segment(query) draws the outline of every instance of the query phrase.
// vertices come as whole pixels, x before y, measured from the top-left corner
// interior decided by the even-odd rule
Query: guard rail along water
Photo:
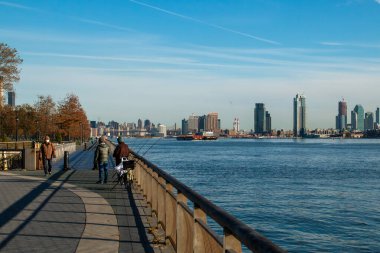
[[[287,252],[282,249],[250,227],[187,186],[141,156],[132,151],[129,158],[135,160],[136,164],[134,172],[134,176],[138,186],[141,190],[148,203],[151,207],[152,211],[157,217],[158,222],[165,231],[166,239],[171,242],[176,252],[183,253],[187,252],[204,253],[211,253],[224,252],[237,253],[242,252],[242,243],[253,252]],[[223,228],[223,238],[215,233],[207,224],[207,217],[211,218]],[[187,204],[189,201],[193,203],[193,207]]]

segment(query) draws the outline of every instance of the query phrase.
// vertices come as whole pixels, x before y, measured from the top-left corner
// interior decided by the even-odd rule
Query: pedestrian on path
[[[49,136],[45,136],[44,141],[45,142],[41,145],[40,150],[39,158],[41,161],[42,159],[45,176],[46,176],[48,172],[50,176],[51,173],[52,167],[52,159],[55,158],[55,149],[54,145],[50,142],[50,138]]]
[[[103,136],[99,138],[99,143],[96,149],[94,159],[94,164],[97,164],[99,169],[99,180],[96,182],[99,184],[107,183],[108,175],[108,158],[110,154],[110,149],[106,143],[105,142],[105,136]],[[104,172],[104,178],[103,175],[103,170]]]
[[[113,153],[113,157],[115,157],[116,163],[116,165],[119,165],[121,163],[121,159],[122,157],[126,157],[126,159],[129,155],[129,148],[127,144],[125,143],[124,142],[121,136],[120,135],[117,139],[118,144],[115,149]]]

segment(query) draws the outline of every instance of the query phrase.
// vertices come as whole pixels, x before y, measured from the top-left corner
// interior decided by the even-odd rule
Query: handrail
[[[229,213],[222,208],[217,206],[207,199],[181,182],[177,179],[164,171],[154,164],[132,150],[130,150],[134,160],[140,165],[145,165],[152,170],[152,178],[154,173],[155,173],[165,181],[166,185],[169,185],[176,189],[177,189],[178,195],[182,195],[194,204],[194,208],[201,209],[204,213],[206,215],[210,217],[224,229],[224,240],[232,240],[232,244],[235,244],[234,239],[244,244],[248,249],[254,252],[266,252],[281,253],[286,251],[278,246],[268,239]],[[152,191],[151,186],[145,184],[150,200],[156,202],[151,195]],[[225,252],[237,252],[232,248],[225,248]],[[179,204],[183,203],[183,200],[176,198]],[[230,234],[235,238],[229,239]],[[241,248],[237,247],[238,251],[241,252]],[[109,142],[113,145],[116,145],[112,142]]]
[[[209,216],[225,229],[227,229],[249,249],[255,252],[286,252],[268,239],[235,217],[230,214],[220,207],[217,206],[204,197],[169,174],[159,168],[148,160],[132,151],[131,152],[134,157],[138,158],[169,183],[188,198],[192,202],[197,205]]]

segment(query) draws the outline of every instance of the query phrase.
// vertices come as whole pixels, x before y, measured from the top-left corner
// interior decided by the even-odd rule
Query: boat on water
[[[178,140],[184,140],[188,141],[197,140],[216,140],[219,138],[212,133],[214,132],[203,132],[199,134],[190,134],[180,135],[175,138]]]

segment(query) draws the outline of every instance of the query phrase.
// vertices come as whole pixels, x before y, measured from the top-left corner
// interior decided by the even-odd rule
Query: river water
[[[130,138],[125,141],[133,149],[161,168],[243,221],[277,244],[291,252],[380,252],[380,140],[309,139],[301,140],[284,139],[280,140],[256,139],[245,140],[229,139],[220,139],[216,141],[178,141],[174,139],[138,139]]]

